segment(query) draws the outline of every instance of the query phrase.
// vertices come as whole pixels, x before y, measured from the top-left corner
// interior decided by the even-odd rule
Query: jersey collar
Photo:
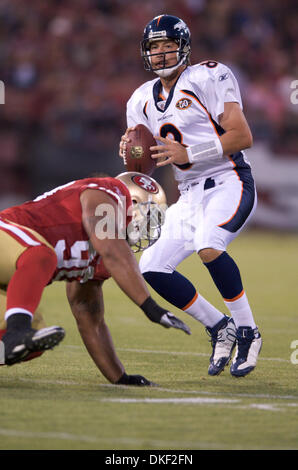
[[[183,73],[186,69],[182,71],[182,72],[178,77],[176,81],[172,87],[166,100],[165,99],[162,95],[162,91],[163,87],[160,79],[158,79],[155,83],[153,87],[153,96],[156,109],[160,112],[163,113],[166,111],[170,104],[175,90],[176,85],[179,80],[179,79]]]

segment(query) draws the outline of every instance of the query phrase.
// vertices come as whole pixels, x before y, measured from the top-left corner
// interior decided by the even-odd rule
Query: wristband
[[[120,378],[116,383],[117,384],[121,384],[125,385],[129,384],[129,376],[124,372],[122,376]]]
[[[209,160],[213,158],[219,158],[223,156],[223,149],[219,138],[210,141],[192,145],[186,148],[188,157],[190,163],[194,163]]]

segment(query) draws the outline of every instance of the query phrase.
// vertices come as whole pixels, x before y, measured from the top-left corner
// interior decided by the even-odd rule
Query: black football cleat
[[[65,335],[65,331],[62,327],[57,326],[53,326],[37,330],[31,328],[25,329],[11,329],[3,335],[2,340],[4,348],[5,365],[12,365],[23,361],[27,359],[30,354],[37,352],[42,352],[55,347],[62,341]]]

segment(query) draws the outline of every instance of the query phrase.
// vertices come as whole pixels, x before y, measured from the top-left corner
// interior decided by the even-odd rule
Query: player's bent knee
[[[57,257],[55,251],[49,247],[43,245],[32,247],[28,248],[19,258],[17,262],[17,268],[21,268],[25,266],[29,263],[32,264],[32,263],[37,264],[41,270],[52,273],[54,272],[57,266]]]
[[[164,272],[169,273],[173,272],[173,269],[165,264],[165,265],[155,263],[154,258],[146,257],[144,257],[144,253],[139,262],[139,267],[142,274],[144,274],[148,272]]]
[[[222,251],[217,249],[211,248],[205,248],[201,250],[198,253],[203,263],[206,263],[214,261],[217,258],[224,252]]]

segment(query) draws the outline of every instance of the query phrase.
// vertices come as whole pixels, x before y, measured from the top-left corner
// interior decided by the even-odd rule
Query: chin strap
[[[185,63],[185,57],[182,57],[180,61],[174,66],[170,68],[166,68],[158,70],[154,70],[152,71],[162,78],[165,78],[169,76],[182,65],[186,64]]]
[[[164,78],[165,78],[171,75],[174,71],[178,69],[182,64],[177,64],[176,66],[166,69],[157,70],[153,70],[159,77]]]

